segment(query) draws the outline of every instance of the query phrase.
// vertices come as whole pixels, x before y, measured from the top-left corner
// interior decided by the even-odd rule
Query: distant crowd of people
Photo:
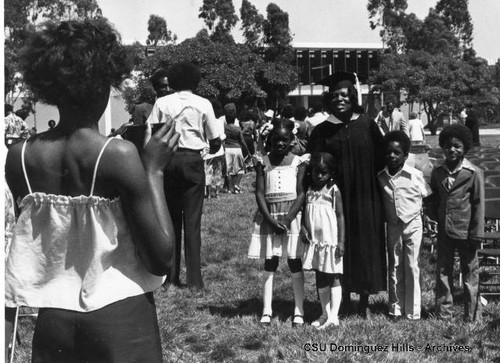
[[[10,112],[6,115],[6,130],[22,139],[10,144],[6,162],[6,179],[17,222],[9,224],[7,235],[12,237],[6,260],[5,294],[7,334],[15,325],[15,309],[25,305],[39,308],[32,346],[33,362],[105,361],[110,362],[162,362],[162,349],[153,291],[168,283],[196,290],[205,288],[201,268],[201,222],[205,196],[215,197],[223,190],[240,194],[242,173],[254,168],[257,210],[249,239],[248,258],[264,260],[261,325],[268,326],[273,320],[273,285],[280,258],[285,258],[291,272],[295,306],[292,319],[293,327],[304,326],[304,270],[314,270],[322,314],[311,324],[321,330],[339,325],[339,312],[354,313],[351,293],[359,294],[358,314],[369,317],[369,295],[388,289],[390,318],[421,319],[421,295],[418,259],[424,225],[437,231],[436,315],[444,320],[453,317],[452,275],[455,250],[459,252],[464,282],[464,319],[472,321],[482,316],[477,297],[478,277],[477,249],[484,234],[484,183],[482,171],[464,159],[473,142],[470,130],[462,125],[447,126],[439,135],[439,146],[444,150],[445,160],[434,168],[428,186],[421,172],[406,163],[412,145],[425,142],[422,124],[413,113],[408,123],[391,102],[372,120],[358,102],[355,74],[338,71],[319,82],[328,88],[321,103],[309,109],[287,105],[276,111],[208,100],[195,93],[202,76],[197,64],[182,61],[156,73],[151,80],[157,97],[136,106],[132,124],[140,137],[133,142],[99,134],[98,122],[107,107],[111,86],[117,87],[132,71],[119,36],[106,19],[49,22],[28,36],[20,61],[25,81],[39,100],[58,107],[60,118],[56,126],[27,138],[20,137],[27,127]],[[182,248],[184,244],[186,284],[180,280]]]

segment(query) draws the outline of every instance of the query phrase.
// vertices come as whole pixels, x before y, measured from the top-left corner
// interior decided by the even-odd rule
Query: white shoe
[[[336,320],[328,320],[323,324],[319,327],[316,329],[320,330],[324,330],[330,327],[337,327],[339,326],[339,322],[338,319]]]
[[[327,322],[327,317],[322,315],[322,316],[319,317],[318,320],[313,321],[311,324],[311,326],[318,328]]]
[[[272,318],[270,314],[263,314],[260,320],[260,324],[264,326],[269,326],[271,322],[271,318]]]

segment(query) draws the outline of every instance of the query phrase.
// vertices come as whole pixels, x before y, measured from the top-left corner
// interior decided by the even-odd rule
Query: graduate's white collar
[[[332,114],[331,113],[325,121],[331,122],[331,123],[335,124],[339,124],[343,123],[342,121]],[[355,120],[361,115],[357,113],[353,113],[350,119],[350,121]]]

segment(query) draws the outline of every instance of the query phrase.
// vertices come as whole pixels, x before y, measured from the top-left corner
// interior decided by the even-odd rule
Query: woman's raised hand
[[[169,120],[155,133],[154,133],[149,141],[145,146],[142,152],[141,157],[146,170],[164,170],[165,168],[170,162],[178,146],[178,141],[180,136],[175,130],[175,126],[173,120]]]

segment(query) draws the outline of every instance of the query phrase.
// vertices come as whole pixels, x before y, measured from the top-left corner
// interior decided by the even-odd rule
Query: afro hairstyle
[[[391,131],[384,135],[384,140],[383,138],[384,146],[385,147],[387,147],[390,142],[398,142],[401,146],[406,156],[409,152],[411,147],[411,141],[407,134],[403,131],[399,130],[393,130],[395,131]]]
[[[201,75],[200,68],[195,64],[191,62],[180,62],[176,63],[169,68],[167,75],[169,81],[169,85],[172,89],[176,91],[189,90],[194,91],[198,86],[201,80]]]
[[[463,142],[464,148],[464,152],[465,154],[471,149],[472,145],[472,134],[470,130],[465,126],[457,124],[447,126],[443,129],[439,135],[439,146],[444,149],[444,145],[454,137],[458,139]]]
[[[46,103],[58,106],[68,104],[83,108],[93,103],[102,101],[109,94],[111,86],[118,87],[131,71],[132,65],[125,49],[121,43],[120,36],[105,18],[74,20],[59,22],[50,21],[43,24],[41,29],[30,34],[20,54],[20,63],[25,82],[28,86],[39,99]]]

